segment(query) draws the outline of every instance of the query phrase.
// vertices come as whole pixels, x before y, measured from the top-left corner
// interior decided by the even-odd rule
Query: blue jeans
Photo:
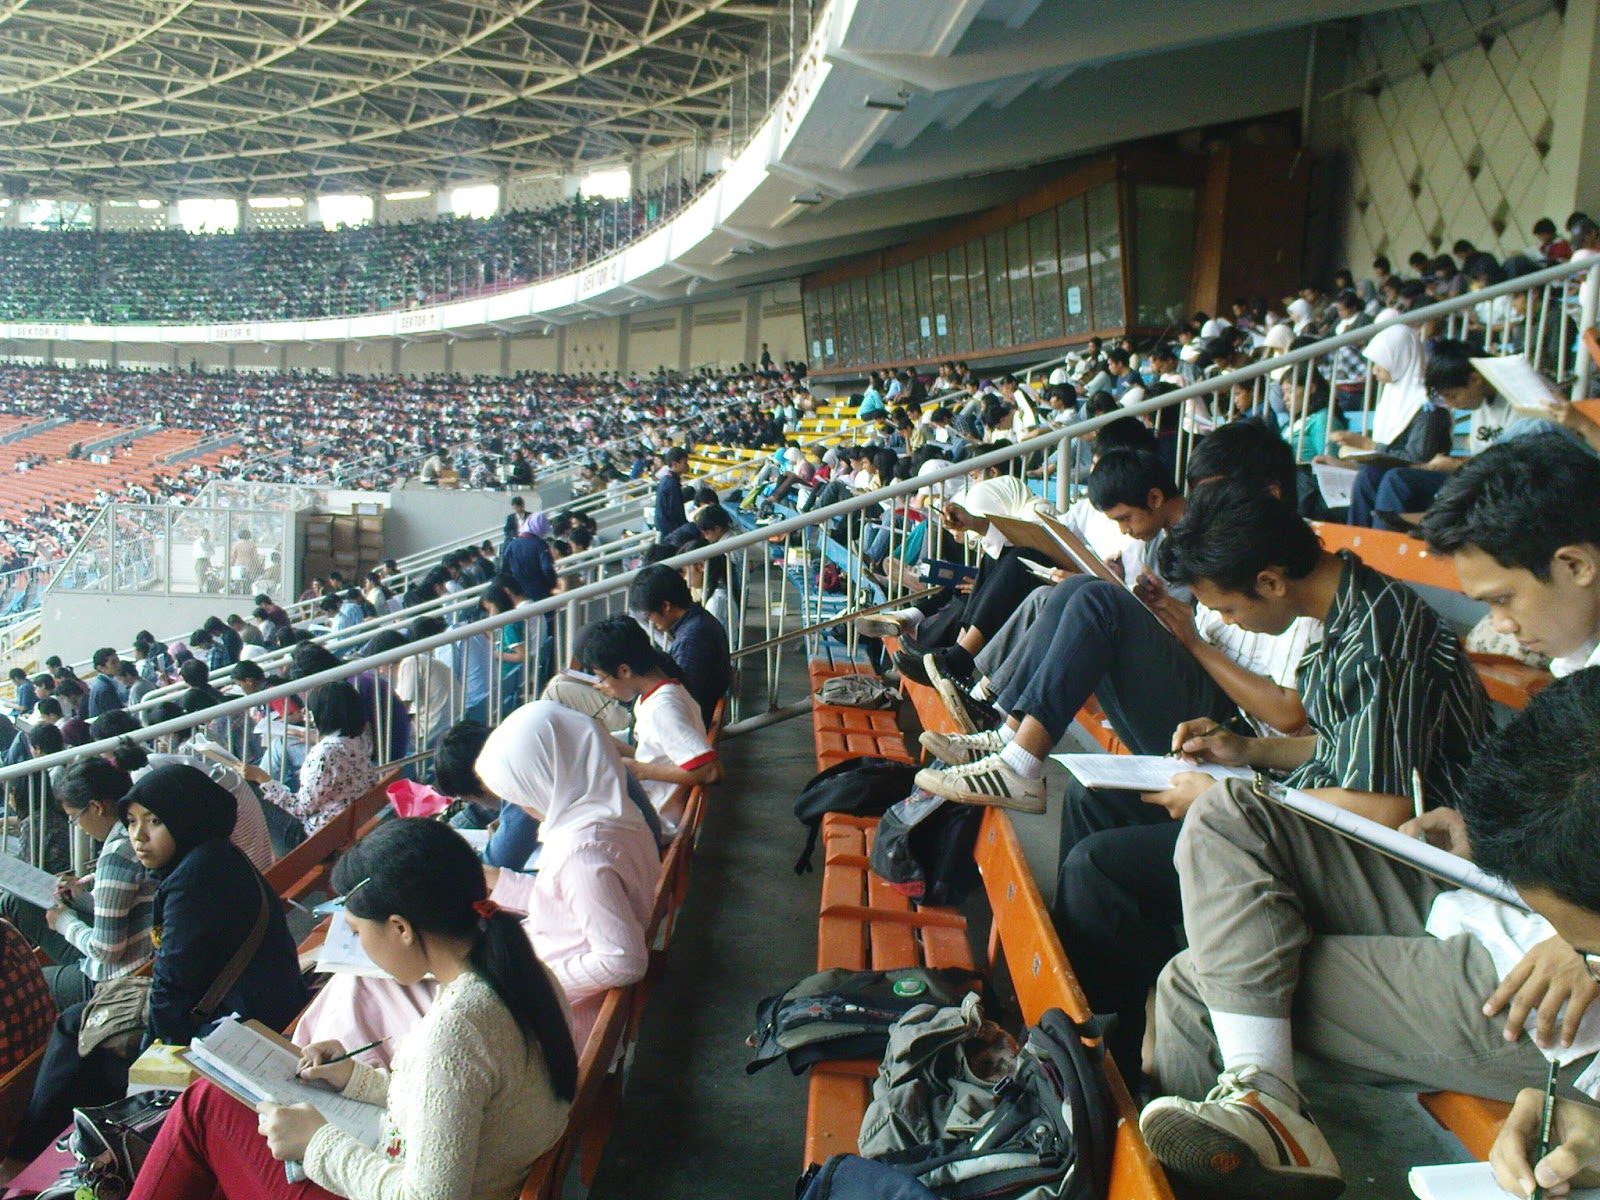
[[[1446,472],[1407,467],[1387,467],[1368,465],[1360,469],[1353,491],[1349,512],[1349,521],[1352,525],[1390,529],[1402,528],[1376,517],[1377,512],[1405,513],[1425,511],[1449,477]]]

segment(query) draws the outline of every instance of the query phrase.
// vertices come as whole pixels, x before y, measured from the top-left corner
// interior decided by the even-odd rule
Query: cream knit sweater
[[[555,1097],[541,1056],[527,1050],[522,1033],[487,982],[469,971],[441,990],[432,1008],[398,1046],[390,1073],[357,1064],[344,1094],[387,1107],[386,1140],[377,1150],[370,1149],[330,1124],[318,1130],[309,1143],[304,1163],[308,1179],[349,1200],[512,1200],[532,1163],[561,1137],[569,1105]]]

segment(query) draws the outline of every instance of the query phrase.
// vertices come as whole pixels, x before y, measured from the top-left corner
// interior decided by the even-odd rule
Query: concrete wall
[[[252,606],[251,596],[103,594],[67,591],[48,593],[42,612],[41,645],[50,648],[44,653],[59,654],[67,663],[87,658],[100,646],[129,647],[136,632],[146,628],[159,637],[197,628],[209,617],[236,613],[247,617]]]
[[[413,484],[392,492],[384,524],[385,557],[401,558],[489,529],[497,530],[493,537],[498,541],[498,531],[509,511],[510,496],[522,494],[530,511],[553,511],[571,498],[570,488],[565,485],[515,491],[463,491],[441,490]]]
[[[1573,182],[1562,179],[1579,168],[1551,151],[1561,136],[1562,100],[1574,88],[1582,111],[1587,84],[1562,68],[1570,30],[1594,1],[1569,5],[1565,21],[1554,5],[1542,7],[1511,0],[1482,0],[1469,6],[1451,1],[1365,17],[1345,37],[1339,93],[1326,101],[1342,178],[1341,260],[1364,276],[1374,255],[1386,254],[1401,273],[1411,252],[1446,253],[1459,237],[1503,258],[1532,245],[1531,225],[1545,215],[1561,226],[1573,202]]]

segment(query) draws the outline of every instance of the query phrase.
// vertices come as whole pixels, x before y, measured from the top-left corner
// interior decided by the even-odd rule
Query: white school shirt
[[[710,747],[698,704],[679,681],[667,681],[639,697],[634,706],[634,739],[636,760],[642,762],[668,762],[684,770],[692,770],[714,759],[717,753]],[[678,786],[661,780],[639,780],[658,815],[667,806]]]
[[[1214,611],[1197,603],[1194,622],[1201,638],[1248,671],[1271,679],[1283,687],[1296,690],[1298,666],[1308,649],[1323,639],[1323,626],[1320,621],[1305,617],[1296,618],[1283,633],[1275,635],[1252,632],[1227,623]],[[1248,718],[1261,736],[1276,736],[1298,732],[1291,730],[1277,730],[1254,718]]]

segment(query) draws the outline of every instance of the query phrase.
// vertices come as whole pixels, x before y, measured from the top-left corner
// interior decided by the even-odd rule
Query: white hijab
[[[1302,297],[1297,297],[1288,304],[1287,309],[1294,334],[1299,334],[1310,325],[1313,315],[1312,305]]]
[[[1374,409],[1371,437],[1380,445],[1389,446],[1398,440],[1426,401],[1426,390],[1423,380],[1423,352],[1419,334],[1410,326],[1392,326],[1377,334],[1361,351],[1366,358],[1389,373],[1391,381],[1383,386]]]
[[[597,824],[611,822],[636,825],[648,834],[644,820],[628,796],[622,760],[611,736],[592,718],[550,701],[533,701],[512,712],[489,735],[475,765],[478,776],[490,793],[523,809],[540,821],[539,840],[549,854],[552,847],[576,835],[583,837]]]

